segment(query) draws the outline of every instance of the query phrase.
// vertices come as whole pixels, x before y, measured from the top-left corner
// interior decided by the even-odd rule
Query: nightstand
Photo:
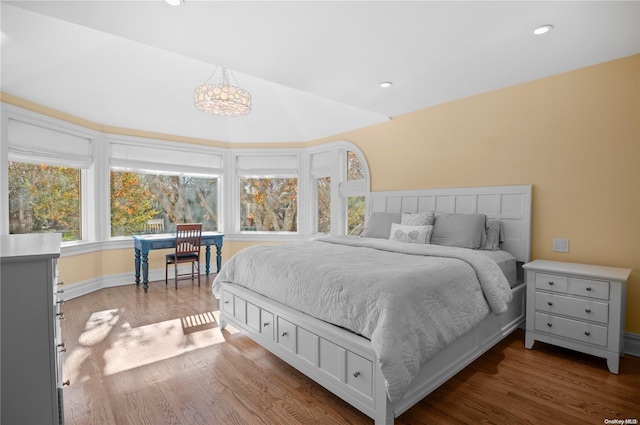
[[[525,348],[531,349],[536,340],[605,358],[610,372],[616,374],[619,370],[619,359],[623,352],[626,293],[626,282],[631,272],[630,269],[541,260],[536,260],[523,266],[526,272],[527,295]]]

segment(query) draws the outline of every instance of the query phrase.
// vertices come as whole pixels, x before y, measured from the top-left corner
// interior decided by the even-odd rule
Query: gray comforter
[[[237,252],[224,266],[213,282],[214,294],[219,295],[220,282],[231,282],[248,288],[267,297],[325,321],[348,329],[370,339],[386,382],[389,397],[392,402],[401,398],[422,365],[443,348],[477,324],[492,311],[497,315],[505,311],[512,296],[510,285],[495,262],[478,252],[468,249],[431,245],[408,244],[378,239],[347,237],[330,237],[307,242],[270,246],[256,246]]]

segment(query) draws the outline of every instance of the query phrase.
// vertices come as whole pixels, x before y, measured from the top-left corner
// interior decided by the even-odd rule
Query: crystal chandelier
[[[229,76],[233,77],[230,71],[225,68],[222,69],[221,79],[219,84],[207,84],[217,72],[217,67],[212,74],[203,85],[198,86],[194,91],[194,103],[196,108],[204,112],[217,115],[230,117],[248,115],[251,111],[251,94],[247,91],[241,88],[234,79],[235,85],[229,84]]]

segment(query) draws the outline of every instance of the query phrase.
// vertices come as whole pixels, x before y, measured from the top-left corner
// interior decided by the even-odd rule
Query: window
[[[237,152],[234,157],[237,188],[237,197],[234,201],[233,215],[236,222],[234,226],[236,230],[245,233],[267,232],[278,233],[298,233],[298,186],[299,152],[295,150],[275,150]]]
[[[222,153],[213,149],[197,147],[192,145],[168,142],[119,139],[109,143],[110,169],[110,237],[118,237],[144,233],[169,233],[174,231],[177,223],[202,223],[204,231],[220,231],[220,184],[224,159]]]
[[[121,170],[111,170],[111,237],[126,236],[135,234],[173,232],[177,223],[202,223],[204,231],[218,231],[218,208],[219,180],[217,176],[196,176],[149,173]]]
[[[365,196],[347,196],[347,234],[359,237],[364,229],[365,217]]]
[[[330,234],[331,232],[331,177],[323,177],[317,179],[317,233]]]
[[[347,151],[346,160],[347,185],[349,188],[344,187],[346,192],[347,226],[347,234],[352,235],[359,236],[364,229],[365,217],[365,196],[358,193],[365,193],[359,184],[364,182],[366,178],[365,170],[361,161],[357,154],[353,151]]]
[[[275,177],[265,178],[248,178],[240,178],[240,209],[241,231],[273,232],[297,232],[297,201],[298,185],[297,178],[279,178]]]
[[[36,122],[31,115],[10,111],[7,126],[8,152],[7,175],[8,203],[9,233],[41,233],[52,232],[61,233],[63,242],[82,240],[87,226],[82,220],[86,213],[82,187],[86,184],[87,172],[93,163],[91,137],[73,126],[64,124],[49,119]]]
[[[10,161],[8,165],[9,205],[9,230],[10,234],[60,232],[64,241],[81,240],[81,204],[80,200],[81,170],[76,168],[54,166]]]

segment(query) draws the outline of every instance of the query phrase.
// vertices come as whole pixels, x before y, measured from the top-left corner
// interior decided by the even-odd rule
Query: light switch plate
[[[553,251],[560,252],[569,252],[569,240],[567,239],[553,239]]]

